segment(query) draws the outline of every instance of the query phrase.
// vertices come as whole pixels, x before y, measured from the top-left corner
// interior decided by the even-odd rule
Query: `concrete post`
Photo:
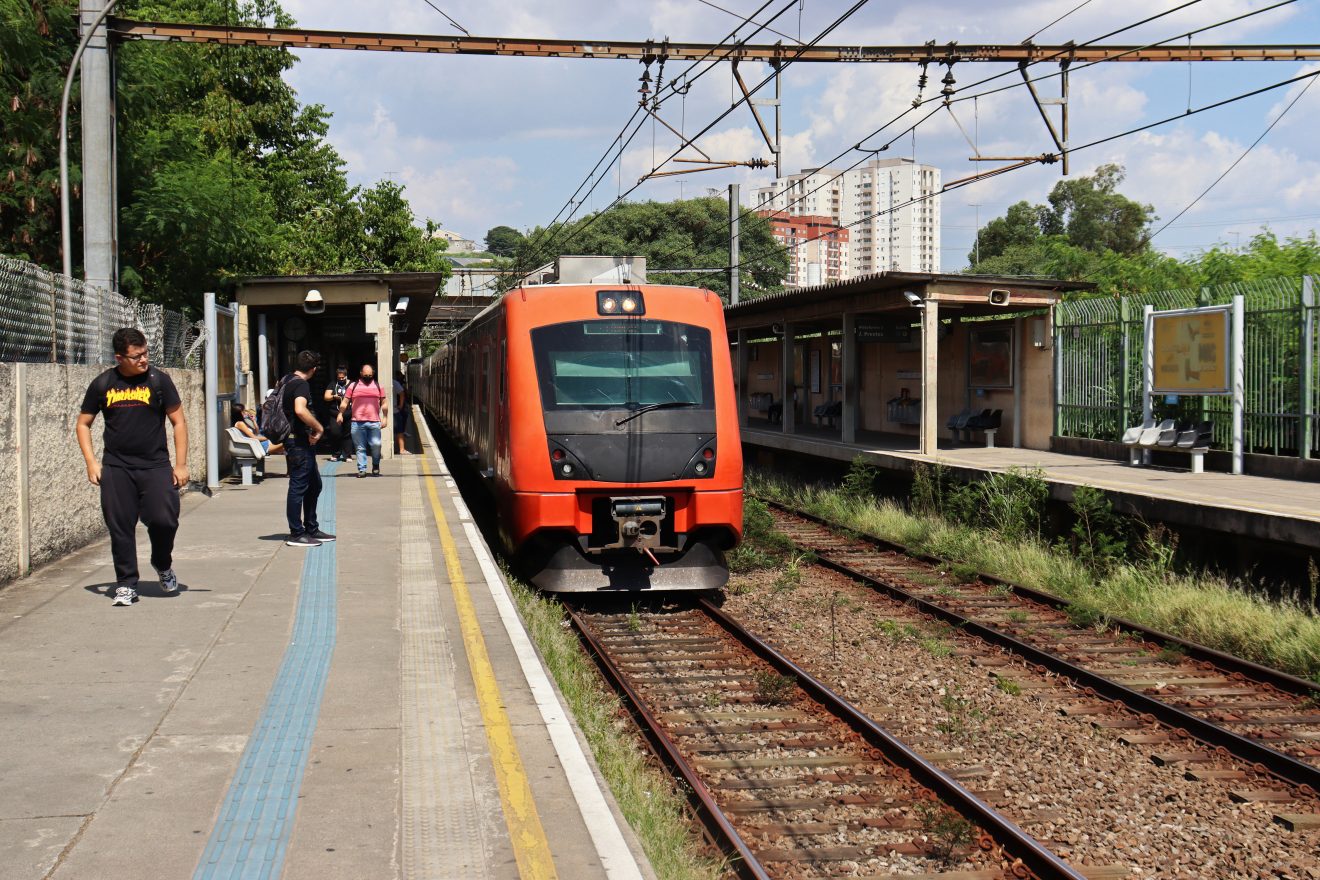
[[[841,441],[852,445],[855,441],[858,422],[858,374],[855,313],[847,312],[842,316],[842,327],[841,356],[842,360],[843,400],[841,419]]]
[[[1022,364],[1023,353],[1024,323],[1023,318],[1019,317],[1013,320],[1013,358],[1012,369],[1014,386],[1013,391],[1013,415],[1012,444],[1013,448],[1021,448],[1022,426],[1022,377],[1023,373]]]
[[[103,23],[93,34],[84,52],[81,64],[82,191],[83,217],[84,274],[88,282],[111,291],[118,291],[117,264],[115,121],[111,51]],[[104,0],[80,0],[80,32],[90,27],[107,4]]]
[[[795,327],[790,321],[783,324],[783,334],[781,354],[781,387],[782,415],[781,430],[785,435],[795,433],[796,421],[795,401],[793,396],[796,389],[793,379],[794,375],[794,345]]]
[[[27,398],[27,364],[18,361],[14,366],[14,408],[16,447],[15,453],[18,533],[17,538],[17,576],[22,577],[30,571],[32,550],[29,474],[30,457],[29,452]]]
[[[257,321],[258,336],[257,340],[258,350],[258,395],[256,403],[258,409],[264,401],[271,387],[269,380],[267,315],[263,313],[258,316]]]
[[[736,385],[738,424],[742,429],[748,426],[748,395],[747,391],[749,367],[748,334],[746,330],[736,330],[737,352],[736,377]]]
[[[939,321],[938,302],[927,297],[922,310],[921,333],[922,389],[919,440],[919,454],[927,456],[935,456],[938,446],[938,333]]]
[[[1053,327],[1054,342],[1053,361],[1054,365],[1053,390],[1054,424],[1053,432],[1055,436],[1061,436],[1063,428],[1062,402],[1063,398],[1062,388],[1063,362],[1063,335],[1060,328],[1055,323]],[[1127,367],[1125,358],[1122,368],[1125,376]],[[1051,318],[1053,319],[1055,306],[1051,306]],[[1123,397],[1126,402],[1126,390]],[[1123,384],[1126,389],[1126,379]]]
[[[1241,475],[1244,469],[1244,435],[1243,426],[1245,395],[1245,319],[1244,296],[1236,293],[1232,299],[1231,351],[1232,355],[1232,474]]]

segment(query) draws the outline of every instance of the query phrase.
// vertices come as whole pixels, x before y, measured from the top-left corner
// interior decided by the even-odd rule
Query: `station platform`
[[[134,607],[111,606],[113,575],[107,542],[102,540],[0,591],[0,874],[9,880],[64,878],[554,878],[632,880],[653,876],[520,623],[509,592],[428,436],[422,454],[385,460],[381,478],[356,479],[355,465],[322,462],[321,526],[339,539],[311,550],[286,547],[284,464],[277,458],[263,483],[186,497],[174,561],[182,590],[168,598],[145,575]],[[138,530],[142,570],[150,578],[145,532]]]
[[[913,438],[869,433],[850,445],[810,426],[788,436],[778,429],[751,427],[741,429],[749,463],[757,461],[757,450],[778,451],[848,463],[858,454],[879,467],[907,472],[918,462],[936,463],[969,476],[986,472],[1039,468],[1050,485],[1052,498],[1070,502],[1074,487],[1084,484],[1107,491],[1116,511],[1175,526],[1189,527],[1320,551],[1320,483],[1211,472],[1195,474],[1184,468],[1137,467],[1107,459],[1023,448],[956,446],[944,442],[933,457],[918,453]]]

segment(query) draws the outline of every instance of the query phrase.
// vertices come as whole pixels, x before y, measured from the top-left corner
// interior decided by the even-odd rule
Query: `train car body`
[[[532,584],[548,592],[711,590],[723,587],[728,575],[724,555],[741,538],[743,473],[735,395],[721,299],[710,291],[688,287],[645,285],[560,284],[517,288],[483,311],[433,355],[413,367],[412,388],[457,446],[462,448],[494,497],[502,540]]]

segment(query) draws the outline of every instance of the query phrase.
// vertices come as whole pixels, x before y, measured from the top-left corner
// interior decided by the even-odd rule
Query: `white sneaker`
[[[130,606],[137,600],[138,596],[136,590],[130,587],[124,586],[118,586],[115,591],[115,596],[112,605],[121,606]]]
[[[178,592],[179,586],[178,580],[176,575],[171,568],[163,571],[158,570],[159,581],[162,592],[168,595],[172,595]]]

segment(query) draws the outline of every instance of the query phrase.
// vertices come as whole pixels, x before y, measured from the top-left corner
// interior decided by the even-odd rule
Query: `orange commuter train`
[[[659,285],[553,284],[514,289],[482,312],[427,359],[412,366],[413,392],[468,458],[494,496],[501,537],[520,571],[543,591],[554,592],[718,590],[728,581],[725,553],[742,538],[743,467],[732,372],[720,296],[705,289]]]

